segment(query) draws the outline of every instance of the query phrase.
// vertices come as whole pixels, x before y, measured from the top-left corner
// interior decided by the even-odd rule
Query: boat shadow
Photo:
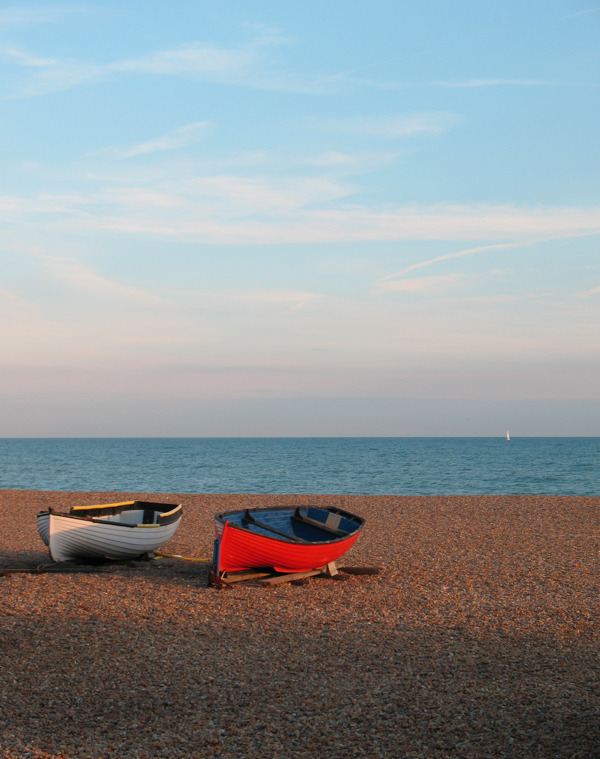
[[[290,583],[294,585],[307,585],[310,580],[327,579],[335,581],[349,580],[351,575],[375,575],[381,572],[380,567],[364,567],[342,566],[334,577],[324,572],[311,572],[289,575],[270,571],[250,573],[242,582],[224,582],[214,577],[212,561],[170,556],[143,556],[124,561],[117,561],[105,559],[57,562],[52,562],[47,553],[26,551],[0,555],[0,577],[7,577],[11,575],[98,575],[103,574],[124,577],[130,576],[133,582],[140,577],[162,585],[167,584],[186,585],[203,588],[231,589],[234,585],[251,586]]]
[[[85,574],[94,575],[102,574],[123,576],[131,575],[132,580],[142,575],[150,579],[171,582],[189,582],[195,585],[204,584],[207,588],[212,562],[204,561],[191,562],[168,558],[166,559],[144,556],[124,561],[115,561],[106,559],[57,562],[52,562],[46,552],[19,551],[0,554],[0,578],[12,575],[41,575],[58,574],[81,575]]]

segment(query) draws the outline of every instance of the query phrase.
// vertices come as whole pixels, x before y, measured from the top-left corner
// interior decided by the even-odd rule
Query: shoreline
[[[36,511],[139,497],[184,503],[182,524],[164,552],[211,559],[214,513],[238,507],[285,504],[337,504],[366,518],[364,533],[338,565],[379,566],[384,571],[375,576],[347,575],[345,583],[316,578],[301,586],[258,587],[243,583],[222,591],[207,587],[207,564],[168,559],[99,574],[59,575],[12,575],[0,578],[0,593],[6,613],[0,617],[3,651],[0,685],[0,748],[4,756],[73,759],[87,757],[302,757],[320,755],[333,759],[360,756],[562,757],[600,757],[600,711],[598,641],[600,498],[563,496],[373,496],[100,493],[0,490],[0,566],[50,561],[35,524]]]

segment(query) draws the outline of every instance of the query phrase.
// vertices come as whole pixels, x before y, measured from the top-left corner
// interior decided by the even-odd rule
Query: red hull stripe
[[[346,539],[320,544],[303,544],[291,543],[237,528],[226,521],[219,547],[218,572],[231,572],[260,567],[273,567],[276,571],[293,572],[307,571],[320,568],[338,559],[352,547],[360,533],[360,529]]]

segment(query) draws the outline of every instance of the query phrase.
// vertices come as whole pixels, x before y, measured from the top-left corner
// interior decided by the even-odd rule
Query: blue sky
[[[0,113],[3,149],[0,153],[0,436],[169,435],[504,435],[599,435],[600,426],[600,158],[600,4],[592,2],[222,2],[119,2],[24,3],[0,7]]]

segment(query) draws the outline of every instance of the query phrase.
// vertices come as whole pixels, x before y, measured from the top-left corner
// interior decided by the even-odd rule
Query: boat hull
[[[37,516],[38,531],[43,542],[48,546],[51,559],[56,562],[75,560],[100,560],[104,559],[119,560],[134,558],[154,551],[171,539],[179,526],[181,515],[181,505],[174,508],[167,504],[162,510],[148,508],[132,510],[114,508],[120,506],[132,506],[128,504],[73,509],[70,513],[61,513],[50,510],[40,512]],[[112,512],[102,516],[93,516],[102,513],[101,509],[108,509]],[[143,513],[146,523],[135,521]]]
[[[331,563],[336,561],[352,547],[358,538],[364,523],[362,519],[336,509],[334,513],[348,515],[352,521],[351,532],[345,535],[333,535],[324,532],[326,519],[323,519],[323,528],[314,527],[314,540],[296,538],[297,542],[275,534],[271,536],[264,531],[258,532],[252,530],[252,525],[237,524],[225,515],[216,516],[216,524],[217,542],[215,560],[215,568],[219,574],[250,569],[271,568],[278,572],[300,572],[320,569]],[[294,509],[272,509],[270,510],[255,510],[251,513],[263,517],[278,512],[294,513]],[[285,519],[272,522],[282,528],[286,525]],[[333,510],[317,510],[329,514]],[[306,509],[307,513],[315,513],[315,509],[310,510]],[[311,531],[306,531],[304,535],[309,536]]]
[[[40,537],[44,543],[48,548],[49,544],[50,518],[49,509],[38,513],[37,518],[37,522],[38,530]]]

